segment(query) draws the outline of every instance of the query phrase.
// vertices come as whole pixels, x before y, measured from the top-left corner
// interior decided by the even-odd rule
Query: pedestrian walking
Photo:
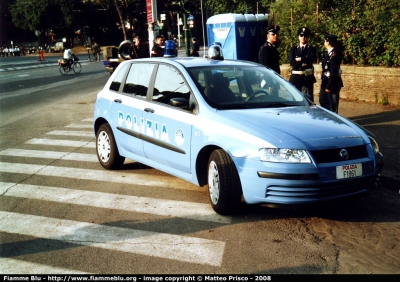
[[[95,62],[96,61],[100,61],[100,50],[101,52],[99,44],[94,40],[93,41],[92,50]]]
[[[326,48],[327,52],[322,61],[322,67],[321,80],[322,78],[319,101],[321,106],[333,112],[338,113],[339,96],[340,90],[343,86],[340,67],[342,60],[342,50],[338,47],[337,40],[337,36],[332,34],[325,34],[324,38],[324,47]]]
[[[200,48],[199,46],[198,39],[196,37],[192,37],[191,51],[190,54],[191,57],[199,57],[199,52]]]
[[[314,84],[316,81],[313,64],[316,58],[316,48],[309,44],[309,39],[311,34],[311,30],[307,27],[303,27],[298,30],[299,45],[293,46],[290,50],[289,57],[289,61],[291,68],[291,74],[289,80],[296,88],[307,96],[310,100],[314,102]]]

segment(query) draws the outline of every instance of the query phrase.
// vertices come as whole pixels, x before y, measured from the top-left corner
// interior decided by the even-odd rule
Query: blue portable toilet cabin
[[[257,36],[256,36],[258,41],[257,42],[258,46],[260,47],[265,43],[266,39],[266,30],[268,27],[268,14],[256,14],[255,16],[257,20]]]
[[[232,59],[249,60],[249,53],[246,49],[246,39],[245,35],[246,29],[246,21],[245,17],[241,14],[233,14],[221,14],[213,16],[208,19],[206,23],[207,27],[207,31],[208,47],[209,47],[215,42],[220,42],[222,46],[223,53],[224,59]]]
[[[268,24],[268,15],[260,14],[253,15],[253,14],[221,14],[210,17],[207,21],[207,30],[208,48],[215,42],[221,42],[224,58],[246,60],[258,62],[258,54],[260,47],[264,44],[265,40],[266,29]]]
[[[258,24],[256,16],[252,14],[244,14],[244,16],[246,20],[246,48],[249,52],[248,56],[248,60],[255,62],[258,62],[258,55],[260,46],[258,45],[259,41],[258,37],[259,31],[257,30],[258,26]]]

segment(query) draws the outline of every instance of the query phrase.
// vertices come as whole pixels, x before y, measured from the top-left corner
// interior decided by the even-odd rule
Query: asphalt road
[[[299,209],[273,209],[262,206],[248,206],[236,217],[225,217],[215,214],[209,205],[207,191],[159,171],[129,160],[122,169],[117,171],[105,171],[96,159],[94,137],[92,130],[93,110],[96,95],[109,77],[100,63],[88,62],[83,68],[82,75],[75,75],[59,80],[58,66],[37,67],[43,63],[35,62],[7,68],[0,59],[0,84],[11,91],[0,91],[0,273],[70,273],[74,274],[87,273],[229,274],[233,273],[340,274],[400,273],[400,210],[399,191],[400,153],[398,140],[400,125],[400,109],[380,105],[341,101],[339,112],[375,133],[386,161],[381,185],[369,195],[361,199]],[[37,85],[30,81],[43,79]]]

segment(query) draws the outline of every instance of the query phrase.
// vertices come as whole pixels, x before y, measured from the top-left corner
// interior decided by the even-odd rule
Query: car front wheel
[[[96,136],[96,148],[98,159],[100,163],[104,168],[109,169],[116,169],[122,166],[124,162],[125,158],[119,155],[119,153],[110,125],[106,123],[101,125],[97,131]]]
[[[238,212],[240,207],[242,192],[240,180],[236,167],[229,155],[223,150],[219,149],[212,152],[209,158],[208,165],[208,181],[209,193],[211,205],[214,211],[222,215],[229,215]]]

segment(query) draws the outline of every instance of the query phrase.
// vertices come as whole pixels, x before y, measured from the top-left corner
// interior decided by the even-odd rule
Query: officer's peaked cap
[[[332,42],[336,42],[338,37],[335,35],[327,33],[325,33],[324,36],[325,40],[326,40],[332,43]]]
[[[280,29],[281,28],[277,25],[273,25],[271,27],[270,25],[267,29],[267,32],[270,32],[278,34]]]
[[[309,28],[305,27],[301,27],[298,31],[298,35],[303,35],[307,37],[309,37],[311,34],[311,30]]]

